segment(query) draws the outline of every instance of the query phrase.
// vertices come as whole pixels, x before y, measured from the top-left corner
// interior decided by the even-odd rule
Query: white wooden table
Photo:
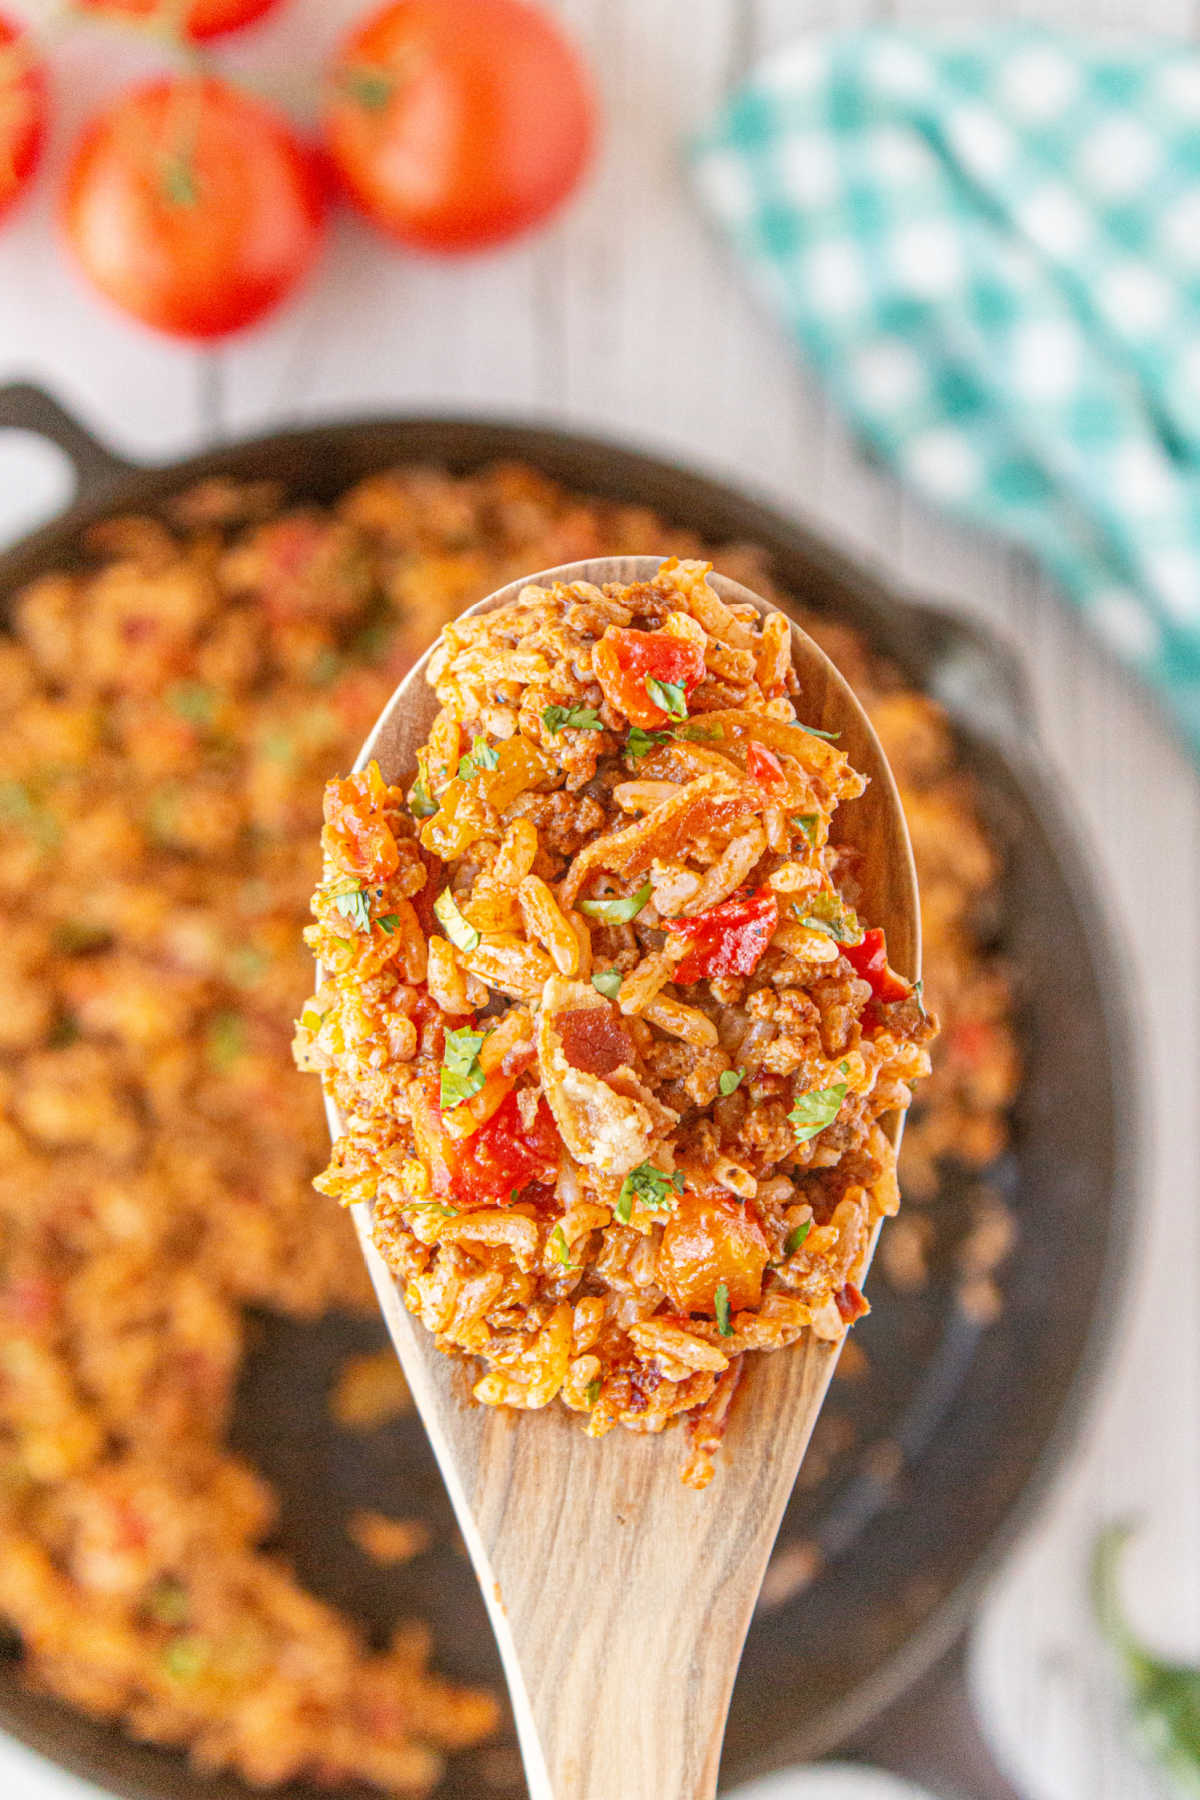
[[[0,235],[0,377],[43,381],[128,455],[172,457],[210,438],[280,422],[383,408],[533,414],[655,446],[772,495],[926,590],[985,616],[1015,641],[1029,669],[1047,751],[1077,807],[1143,999],[1138,1079],[1147,1091],[1154,1152],[1136,1287],[1102,1403],[1082,1450],[993,1592],[977,1631],[974,1671],[979,1705],[996,1750],[1030,1800],[1147,1800],[1164,1790],[1131,1756],[1081,1598],[1084,1551],[1100,1521],[1132,1510],[1146,1525],[1127,1567],[1136,1617],[1170,1651],[1200,1654],[1200,1304],[1200,780],[1155,707],[1081,633],[1054,594],[1023,559],[934,518],[866,462],[703,228],[681,179],[677,143],[757,54],[802,32],[885,17],[919,20],[983,9],[928,0],[796,0],[564,0],[561,8],[590,53],[608,113],[602,164],[568,217],[529,244],[473,262],[430,265],[391,252],[351,219],[337,219],[319,279],[281,319],[236,345],[203,355],[146,337],[83,295],[52,243],[52,192],[71,135],[86,112],[148,59],[140,49],[86,35],[57,51],[56,136],[38,196]],[[222,54],[242,71],[288,70],[281,92],[302,110],[306,71],[362,0],[290,0],[277,19]],[[66,474],[43,449],[0,437],[0,536],[11,535],[64,497]],[[1025,9],[1041,18],[1200,32],[1196,0],[1055,0]],[[78,1789],[54,1771],[0,1742],[0,1791],[16,1800],[56,1800]],[[40,0],[5,0],[35,18]],[[874,1784],[852,1780],[842,1791],[864,1797]]]

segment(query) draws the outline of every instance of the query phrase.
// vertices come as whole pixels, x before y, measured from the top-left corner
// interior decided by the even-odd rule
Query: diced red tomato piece
[[[731,1311],[756,1307],[760,1304],[762,1280],[769,1258],[769,1247],[760,1226],[745,1206],[732,1200],[700,1196],[689,1190],[685,1192],[665,1225],[657,1259],[657,1278],[681,1313],[715,1313],[716,1290],[723,1281],[727,1289]]]
[[[561,1141],[547,1104],[540,1102],[531,1128],[524,1127],[515,1092],[510,1092],[495,1113],[477,1130],[464,1139],[452,1140],[442,1131],[436,1084],[432,1076],[425,1094],[414,1099],[414,1129],[418,1150],[429,1171],[434,1191],[467,1208],[504,1205],[529,1184],[554,1180]]]
[[[787,777],[778,756],[768,748],[753,740],[747,745],[747,773],[767,790],[775,790],[787,786]]]
[[[652,698],[647,686],[648,678],[683,687],[686,698],[705,675],[704,653],[699,645],[664,631],[652,632],[608,626],[596,647],[592,667],[608,702],[633,724],[649,730],[668,723],[671,715]]]
[[[324,797],[325,839],[327,847],[346,871],[368,881],[382,881],[395,872],[399,862],[397,843],[383,813],[386,789],[377,766],[373,763],[360,773],[327,782]]]
[[[670,931],[692,939],[693,947],[676,966],[675,980],[682,983],[752,973],[766,950],[778,923],[778,900],[767,886],[750,893],[743,891],[694,916],[670,920]]]
[[[860,977],[869,983],[876,999],[885,1004],[905,999],[912,991],[909,983],[890,969],[887,959],[885,935],[882,929],[874,928],[867,931],[859,944],[842,946],[842,952]]]

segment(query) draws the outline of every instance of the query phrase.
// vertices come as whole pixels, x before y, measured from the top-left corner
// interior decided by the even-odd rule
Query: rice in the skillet
[[[325,775],[349,761],[408,661],[464,606],[524,571],[607,551],[703,553],[704,545],[647,510],[574,495],[531,469],[507,464],[464,476],[410,465],[369,478],[329,507],[289,504],[274,486],[211,482],[180,497],[165,519],[120,518],[90,532],[79,564],[37,582],[16,600],[14,637],[0,637],[0,981],[0,1616],[19,1639],[25,1679],[89,1713],[263,1784],[300,1778],[426,1786],[444,1750],[481,1734],[496,1716],[491,1704],[431,1678],[419,1634],[404,1631],[397,1653],[372,1658],[349,1620],[306,1594],[269,1548],[277,1506],[268,1484],[224,1441],[236,1384],[253,1339],[247,1306],[310,1320],[332,1306],[373,1306],[348,1221],[308,1185],[328,1149],[316,1085],[286,1069],[288,1035],[308,977],[299,935],[316,871],[315,829]],[[946,1155],[980,1173],[1003,1146],[1016,1072],[1008,981],[987,943],[998,865],[944,716],[843,625],[802,615],[852,679],[881,733],[902,788],[922,879],[926,981],[945,1026],[905,1135],[907,1221],[928,1226],[926,1254],[953,1253],[970,1201],[925,1208]],[[349,1366],[333,1400],[345,1425],[371,1429],[404,1402],[388,1352]],[[767,561],[750,549],[723,546],[719,566],[783,602]],[[1001,1201],[977,1182],[988,1221]],[[856,1453],[843,1433],[837,1471]]]
[[[893,1151],[878,1121],[911,1101],[911,1083],[928,1072],[932,1027],[918,992],[889,969],[883,933],[856,917],[855,857],[831,840],[832,815],[866,786],[837,745],[805,725],[786,619],[718,598],[703,564],[668,560],[649,583],[526,587],[514,603],[446,630],[428,671],[441,706],[407,791],[386,785],[376,765],[326,787],[323,873],[307,938],[327,978],[301,1015],[295,1047],[299,1066],[321,1071],[345,1123],[320,1189],[373,1207],[374,1236],[413,1310],[445,1350],[483,1359],[475,1397],[490,1404],[537,1409],[559,1398],[599,1436],[617,1424],[652,1433],[687,1414],[694,1440],[685,1478],[704,1486],[746,1352],[785,1348],[807,1331],[833,1341],[867,1308],[858,1286],[874,1224],[899,1205]]]

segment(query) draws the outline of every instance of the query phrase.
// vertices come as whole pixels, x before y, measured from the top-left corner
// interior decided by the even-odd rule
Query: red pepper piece
[[[670,920],[671,931],[692,940],[693,947],[676,966],[675,980],[682,983],[752,973],[766,950],[778,922],[778,904],[775,894],[765,886],[752,893],[743,891],[694,916]]]
[[[769,791],[787,787],[787,777],[778,756],[766,746],[752,740],[747,747],[746,767],[749,776]]]
[[[889,968],[887,957],[885,935],[881,928],[867,930],[860,944],[842,946],[842,952],[860,977],[868,982],[876,999],[885,1004],[905,999],[911,992],[911,985]]]
[[[433,1191],[466,1208],[502,1205],[533,1182],[553,1182],[561,1141],[547,1104],[540,1102],[531,1127],[524,1126],[515,1091],[508,1094],[495,1113],[476,1131],[463,1139],[452,1139],[443,1131],[435,1081],[430,1077],[422,1106],[419,1097],[414,1098],[413,1121],[418,1150],[430,1173]]]

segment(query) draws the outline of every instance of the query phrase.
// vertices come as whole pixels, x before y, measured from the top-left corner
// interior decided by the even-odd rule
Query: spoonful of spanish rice
[[[327,784],[321,879],[308,932],[320,981],[297,1026],[297,1061],[322,1075],[335,1143],[319,1188],[353,1207],[379,1296],[482,1582],[506,1667],[532,1800],[705,1800],[714,1790],[728,1696],[766,1559],[846,1330],[868,1308],[861,1289],[881,1219],[897,1210],[896,1151],[912,1082],[926,1072],[933,1027],[920,999],[918,898],[908,836],[890,770],[862,708],[828,659],[782,612],[701,564],[636,557],[583,562],[509,585],[454,622],[393,695],[352,775]]]

